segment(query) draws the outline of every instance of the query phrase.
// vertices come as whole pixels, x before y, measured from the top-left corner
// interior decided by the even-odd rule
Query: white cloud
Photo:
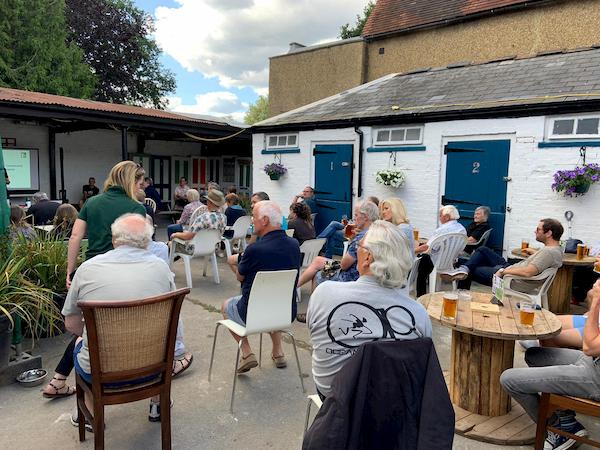
[[[168,109],[172,111],[190,114],[205,115],[220,117],[230,116],[235,120],[242,123],[248,106],[247,102],[242,102],[233,92],[224,91],[195,95],[195,104],[183,104],[182,97],[168,97]]]
[[[227,88],[236,87],[252,87],[257,93],[264,94],[268,86],[268,57],[287,53],[289,42],[298,42],[309,45],[319,42],[335,40],[341,25],[354,22],[356,15],[362,12],[368,0],[178,0],[179,6],[175,8],[159,7],[155,10],[156,22],[155,38],[160,47],[189,71],[197,71],[209,77],[218,77],[221,85]]]

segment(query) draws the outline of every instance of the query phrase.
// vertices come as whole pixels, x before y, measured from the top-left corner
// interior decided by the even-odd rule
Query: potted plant
[[[279,180],[279,178],[287,172],[287,168],[280,163],[272,163],[265,165],[263,170],[269,176],[271,180]]]
[[[380,170],[375,173],[377,183],[394,188],[398,188],[404,185],[406,176],[404,172],[400,169],[393,168],[389,169]]]
[[[554,191],[561,193],[565,196],[571,197],[575,196],[583,195],[588,191],[591,184],[600,181],[600,165],[596,164],[584,164],[584,165],[571,170],[559,170],[554,175],[554,182],[551,186]]]

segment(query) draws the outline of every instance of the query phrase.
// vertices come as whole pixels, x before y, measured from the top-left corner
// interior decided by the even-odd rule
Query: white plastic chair
[[[440,275],[454,276],[458,271],[454,267],[454,263],[465,247],[467,240],[466,234],[456,233],[451,233],[438,236],[428,243],[429,248],[427,252],[430,256],[434,267],[430,275],[429,282],[429,293],[436,292],[436,287],[437,281]],[[456,281],[452,281],[453,288],[456,289]]]
[[[145,198],[144,201],[145,204],[151,207],[154,213],[156,212],[157,207],[156,203],[153,199],[149,198]]]
[[[295,229],[286,229],[285,232],[288,237],[292,237],[292,239],[295,231]]]
[[[219,320],[216,325],[213,342],[208,374],[208,381],[210,382],[217,338],[219,327],[222,325],[240,337],[246,337],[253,334],[260,334],[259,361],[259,367],[261,367],[262,347],[262,333],[281,331],[291,338],[298,369],[298,373],[303,393],[305,389],[297,351],[295,338],[287,328],[292,324],[292,306],[293,296],[298,270],[289,270],[258,272],[253,282],[249,298],[245,327],[229,319]],[[230,414],[233,410],[241,344],[240,339],[236,356],[230,405]]]
[[[223,242],[225,246],[227,256],[230,257],[233,252],[232,245],[234,241],[239,241],[239,253],[243,252],[247,246],[246,237],[247,232],[252,220],[252,216],[240,216],[235,222],[232,228],[233,230],[233,236],[230,238],[222,237],[220,242]]]
[[[220,281],[215,250],[215,246],[220,242],[221,238],[219,230],[213,229],[201,230],[195,234],[194,238],[190,241],[185,241],[177,238],[173,239],[170,254],[170,266],[172,266],[175,256],[180,256],[184,262],[187,286],[192,289],[191,263],[191,259],[200,257],[209,258],[212,264],[213,277],[216,284],[220,284]],[[175,251],[176,243],[183,245],[190,243],[194,245],[194,251],[193,256]],[[206,276],[208,261],[206,260],[204,265],[203,276]]]
[[[410,297],[413,289],[416,289],[416,283],[418,275],[418,271],[421,260],[421,258],[415,258],[411,269],[407,278],[405,286],[400,290],[405,293]]]
[[[319,254],[319,253],[325,244],[327,240],[324,238],[319,238],[317,239],[312,239],[304,241],[300,247],[300,252],[304,254],[303,260],[301,265],[301,269],[307,268]]]
[[[322,406],[323,402],[318,394],[315,394],[307,396],[308,402],[307,410],[306,415],[305,421],[304,433],[305,435],[308,428],[310,417],[311,407],[313,403],[314,403],[318,411]]]
[[[345,240],[343,243],[343,252],[342,256],[344,256],[347,252],[349,247],[350,241],[351,240]]]
[[[531,302],[541,306],[546,309],[548,309],[548,298],[547,293],[556,275],[558,268],[547,268],[539,274],[531,277],[527,277],[512,275],[506,275],[503,277],[504,283],[504,293],[510,295],[511,293],[515,293],[521,296],[525,296],[529,298]],[[522,292],[510,287],[514,280],[537,281],[545,280],[540,286],[538,292],[531,294]]]
[[[491,228],[484,232],[478,241],[474,243],[467,243],[465,247],[465,250],[468,248],[472,248],[474,250],[480,247],[482,247],[486,246],[488,240],[493,229]],[[460,256],[460,257],[468,259],[471,256],[472,252],[471,253],[467,253],[466,251],[463,251]]]
[[[205,206],[204,205],[195,209],[190,216],[190,218],[188,222],[188,225],[192,225],[195,221],[198,216],[200,215],[203,210],[207,210]]]

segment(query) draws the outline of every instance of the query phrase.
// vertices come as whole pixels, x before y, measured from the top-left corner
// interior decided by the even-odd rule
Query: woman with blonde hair
[[[78,213],[75,207],[70,204],[66,203],[61,205],[57,209],[56,214],[53,220],[53,224],[55,227],[52,231],[53,235],[61,238],[62,239],[68,239],[70,238],[73,226],[78,216]]]
[[[411,226],[407,217],[406,209],[401,199],[397,198],[390,198],[382,201],[379,206],[380,212],[380,218],[395,225],[404,232],[408,239],[410,244],[410,248],[414,250],[415,246],[413,231],[413,227]]]

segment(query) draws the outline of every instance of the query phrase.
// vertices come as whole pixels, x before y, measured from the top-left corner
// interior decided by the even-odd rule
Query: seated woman
[[[406,209],[401,199],[397,198],[390,198],[383,201],[379,204],[380,212],[380,218],[397,226],[407,237],[409,240],[410,246],[413,250],[415,246],[413,231],[413,228],[408,221]]]
[[[187,192],[187,196],[188,204],[184,207],[180,218],[176,224],[168,225],[167,230],[168,240],[171,240],[172,233],[183,232],[185,228],[189,226],[189,222],[193,213],[199,208],[204,208],[198,213],[201,214],[208,210],[204,204],[200,202],[200,195],[198,191],[194,189],[189,189]]]
[[[16,240],[22,237],[28,240],[34,239],[36,233],[34,229],[27,223],[25,219],[26,215],[24,210],[18,206],[11,206],[10,211],[10,224],[9,233],[11,240]]]
[[[224,213],[227,218],[227,226],[230,227],[234,225],[238,218],[242,217],[246,215],[246,211],[239,204],[239,198],[237,194],[230,192],[225,197],[227,207]]]
[[[300,245],[307,240],[314,239],[316,235],[313,223],[312,222],[311,211],[308,205],[304,203],[293,203],[290,207],[290,212],[288,224],[288,229],[294,229],[294,233],[293,237],[297,240]]]
[[[56,227],[52,230],[52,234],[58,238],[66,240],[70,238],[73,225],[78,216],[78,213],[75,207],[67,203],[59,206],[52,223]]]
[[[193,223],[190,224],[187,231],[173,233],[171,236],[171,240],[177,238],[186,241],[192,240],[199,231],[206,229],[217,229],[222,234],[226,225],[226,216],[218,210],[224,205],[225,201],[223,193],[213,188],[207,195],[207,212],[197,215]]]
[[[373,223],[358,244],[357,257],[357,269],[360,276],[356,281],[344,283],[334,282],[324,282],[316,288],[311,298],[307,313],[307,321],[312,343],[312,371],[317,391],[322,398],[330,394],[331,381],[353,355],[352,349],[364,343],[380,339],[409,340],[425,337],[431,337],[432,327],[429,317],[424,307],[399,289],[406,284],[414,253],[403,233],[390,223],[379,220]],[[379,318],[376,311],[382,312]]]

